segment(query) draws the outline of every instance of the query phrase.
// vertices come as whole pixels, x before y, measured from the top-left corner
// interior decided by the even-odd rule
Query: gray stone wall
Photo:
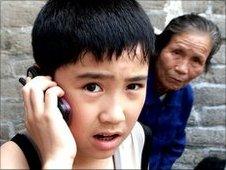
[[[184,153],[176,162],[173,167],[175,169],[191,169],[203,158],[210,155],[215,155],[226,159],[225,124],[226,114],[225,116],[226,106],[225,91],[226,87],[225,82],[225,30],[225,1],[189,1],[179,0],[171,1],[167,0],[161,1],[143,0],[139,0],[140,4],[142,5],[149,16],[152,23],[157,29],[162,30],[164,27],[172,18],[182,14],[193,12],[201,13],[206,17],[218,24],[223,36],[223,44],[219,53],[215,55],[212,64],[210,71],[192,82],[195,93],[195,103],[186,129],[187,133],[187,145]],[[43,5],[45,1],[17,1],[1,0],[1,56],[1,110],[0,115],[1,121],[0,142],[2,143],[10,139],[16,133],[24,130],[24,124],[23,115],[24,117],[23,103],[20,90],[21,86],[18,82],[18,78],[25,75],[27,67],[33,64],[30,35],[35,16]]]

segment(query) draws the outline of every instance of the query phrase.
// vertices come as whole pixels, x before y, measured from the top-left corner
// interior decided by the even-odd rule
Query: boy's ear
[[[36,63],[34,63],[33,66],[36,67],[40,69],[39,65]]]

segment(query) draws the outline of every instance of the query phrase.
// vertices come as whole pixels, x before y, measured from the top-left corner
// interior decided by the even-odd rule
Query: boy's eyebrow
[[[126,78],[126,81],[129,82],[142,81],[146,80],[145,81],[147,80],[147,75],[138,75],[140,76],[135,76],[130,78]]]
[[[110,79],[114,78],[114,76],[109,74],[103,73],[95,73],[89,72],[87,73],[81,74],[76,76],[76,78],[84,79],[84,78],[99,79]]]
[[[114,79],[114,75],[109,74],[105,73],[93,73],[91,72],[89,73],[90,72],[82,74],[76,76],[76,78],[83,79],[89,79],[87,78],[94,79]],[[125,79],[125,81],[130,82],[138,81],[142,81],[147,80],[147,75],[137,75],[139,76],[130,77]]]

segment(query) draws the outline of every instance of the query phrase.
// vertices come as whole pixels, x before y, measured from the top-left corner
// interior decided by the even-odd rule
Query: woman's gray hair
[[[192,13],[190,14],[186,14],[175,18],[171,20],[169,24],[166,27],[161,34],[157,35],[156,39],[156,43],[155,48],[156,46],[156,52],[157,56],[160,54],[162,49],[166,46],[167,46],[173,36],[176,35],[186,32],[188,32],[188,33],[192,31],[199,32],[203,32],[208,34],[212,41],[212,48],[210,53],[205,64],[205,70],[207,73],[210,63],[210,61],[212,57],[219,49],[221,45],[221,34],[219,30],[218,26],[211,21],[197,14]]]

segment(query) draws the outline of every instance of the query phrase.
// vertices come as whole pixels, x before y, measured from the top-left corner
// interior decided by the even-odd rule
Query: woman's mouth
[[[184,80],[172,77],[170,77],[171,81],[175,83],[180,84],[184,82]]]

